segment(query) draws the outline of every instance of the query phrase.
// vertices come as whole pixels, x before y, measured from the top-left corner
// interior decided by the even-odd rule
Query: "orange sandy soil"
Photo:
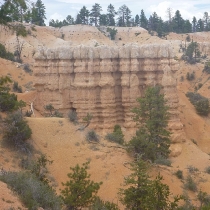
[[[103,182],[99,194],[104,200],[112,201],[119,204],[121,209],[125,209],[120,205],[117,193],[119,188],[122,187],[123,180],[130,172],[125,163],[132,161],[124,149],[118,147],[118,145],[107,142],[100,133],[100,144],[96,144],[90,143],[85,140],[85,135],[88,130],[84,131],[77,131],[78,126],[74,125],[64,118],[45,118],[35,110],[35,116],[26,119],[33,132],[31,142],[37,151],[47,155],[54,163],[49,166],[50,178],[58,193],[62,187],[61,182],[67,181],[67,175],[70,171],[70,167],[90,161],[90,169],[91,177],[94,181]],[[178,194],[188,193],[194,204],[198,205],[195,200],[197,194],[184,190],[184,180],[180,180],[173,174],[178,170],[182,170],[186,179],[188,172],[188,167],[192,166],[199,169],[196,173],[191,174],[197,183],[198,188],[210,194],[210,175],[205,172],[205,168],[210,165],[210,124],[210,118],[197,115],[193,106],[185,95],[189,91],[194,91],[195,86],[202,82],[203,86],[197,91],[201,94],[209,98],[210,94],[209,88],[210,84],[209,76],[202,72],[203,64],[189,65],[180,60],[180,68],[177,74],[180,118],[184,126],[184,130],[186,135],[186,142],[180,144],[182,148],[182,153],[177,157],[171,157],[172,167],[160,166],[153,166],[150,172],[153,178],[160,172],[164,179],[164,183],[168,184],[172,193],[171,197]],[[44,46],[51,47],[64,41],[59,38],[62,33],[69,34],[64,37],[69,45],[76,45],[82,40],[93,46],[97,43],[111,45],[123,45],[125,39],[128,42],[145,43],[149,43],[166,42],[166,40],[160,39],[155,36],[151,37],[145,30],[141,29],[136,30],[120,29],[115,42],[111,42],[108,38],[92,27],[77,26],[76,28],[67,27],[59,29],[35,27],[37,31],[32,31],[32,35],[25,40],[25,47],[23,53],[25,62],[34,63],[32,51],[40,46]],[[36,92],[33,88],[33,76],[25,72],[21,67],[17,69],[17,64],[0,58],[0,76],[7,75],[22,86],[24,93],[18,94],[18,98],[27,102],[28,104],[35,99]],[[0,166],[7,170],[20,170],[19,166],[20,154],[0,146]],[[6,184],[0,182],[0,209],[8,209],[12,207],[18,208],[21,204],[16,196],[7,188]],[[0,40],[6,43],[8,50],[15,46],[15,37],[10,32],[1,30],[0,36]],[[178,53],[178,45],[185,35],[179,35],[172,33],[167,38]],[[210,39],[210,33],[199,34],[193,36],[205,41]],[[185,79],[187,72],[193,73],[194,70],[196,77],[194,81],[190,82]],[[84,36],[87,29],[89,36]],[[130,134],[126,133],[127,141]],[[193,138],[197,143],[197,145],[193,143]],[[181,82],[181,76],[185,78]],[[30,82],[30,86],[26,84]]]

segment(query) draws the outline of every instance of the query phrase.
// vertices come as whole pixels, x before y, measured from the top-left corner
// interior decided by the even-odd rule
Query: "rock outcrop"
[[[35,108],[44,112],[44,106],[50,103],[57,109],[66,114],[71,109],[75,109],[79,118],[82,119],[88,112],[93,114],[93,118],[91,125],[98,129],[113,129],[115,124],[119,124],[126,129],[130,129],[135,127],[132,117],[131,108],[136,105],[136,98],[144,95],[145,88],[150,85],[162,85],[170,110],[171,115],[169,127],[174,133],[172,140],[174,142],[179,142],[183,141],[183,134],[182,125],[179,119],[178,104],[178,98],[176,88],[176,72],[178,69],[178,63],[173,59],[174,55],[169,45],[144,45],[140,46],[134,45],[126,45],[122,47],[108,47],[104,46],[94,47],[89,47],[81,45],[73,48],[41,49],[36,55],[36,61],[34,73],[36,78],[35,85],[37,92],[37,97],[35,103]]]

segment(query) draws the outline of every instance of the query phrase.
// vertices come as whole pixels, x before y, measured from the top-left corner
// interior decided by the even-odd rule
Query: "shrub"
[[[183,179],[183,172],[181,170],[177,170],[175,173],[175,175],[176,175],[178,179]]]
[[[209,74],[210,74],[210,61],[206,62],[204,67],[203,72],[205,72]]]
[[[43,183],[34,175],[28,172],[8,172],[4,175],[0,175],[0,180],[6,183],[10,186],[13,191],[17,193],[20,197],[20,198],[26,207],[32,210],[38,209],[38,207],[41,207],[45,209],[58,210],[60,210],[62,205],[62,201],[57,195],[55,191],[47,185]]]
[[[18,82],[14,82],[13,85],[13,91],[15,92],[22,93],[22,87],[18,85]]]
[[[0,57],[8,60],[14,61],[14,55],[11,53],[6,51],[6,50],[5,46],[0,43]]]
[[[50,116],[54,116],[53,115],[52,111],[54,110],[54,106],[51,104],[47,104],[49,105],[44,106],[44,109],[50,112],[48,115]]]
[[[21,149],[22,150],[27,150],[28,148],[28,146],[26,142],[31,136],[32,132],[26,121],[24,120],[22,115],[21,112],[17,111],[8,115],[3,121],[3,142],[7,144],[6,145]]]
[[[198,171],[199,171],[199,169],[191,165],[187,167],[189,168],[188,169],[189,173],[194,173]]]
[[[196,192],[197,190],[197,185],[196,184],[190,175],[188,175],[185,182],[185,185],[184,185],[186,189],[187,189],[191,191]]]
[[[27,63],[23,65],[23,68],[25,72],[30,73],[33,71],[30,69],[30,65]]]
[[[210,166],[208,166],[205,170],[206,173],[210,174]]]
[[[111,40],[115,40],[115,37],[117,33],[117,29],[108,27],[107,30],[107,32],[109,32]]]
[[[163,158],[159,158],[155,160],[154,163],[161,165],[171,166],[171,161],[168,159]]]
[[[99,137],[98,136],[94,130],[90,130],[92,131],[88,131],[86,135],[86,140],[91,141],[99,142],[97,141],[99,141]]]
[[[63,118],[63,114],[61,113],[57,110],[55,110],[53,115],[54,117]]]
[[[105,140],[106,139],[113,142],[120,144],[124,144],[124,136],[122,132],[121,127],[119,125],[115,125],[113,133],[110,133],[105,136]]]
[[[76,111],[72,110],[70,110],[68,114],[68,116],[69,120],[75,124],[78,122],[77,114]]]
[[[31,117],[32,113],[32,111],[28,111],[28,109],[25,114],[26,117]]]
[[[189,81],[191,81],[195,79],[195,73],[194,72],[192,73],[187,72],[186,79]]]
[[[204,115],[204,116],[208,115],[209,111],[209,103],[208,99],[198,93],[188,92],[187,92],[186,96],[188,97],[190,101],[194,106],[196,108],[196,112],[200,115]]]

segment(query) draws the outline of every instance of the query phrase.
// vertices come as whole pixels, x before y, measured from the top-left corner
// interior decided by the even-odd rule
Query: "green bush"
[[[197,186],[195,182],[191,176],[189,175],[188,175],[185,182],[185,185],[184,185],[186,189],[191,191],[196,192],[197,190]]]
[[[92,131],[88,131],[86,135],[86,140],[90,141],[99,142],[99,137],[94,130],[90,130]]]
[[[124,144],[124,136],[121,129],[120,125],[115,125],[113,133],[110,133],[105,136],[105,139],[110,140],[108,141],[114,142],[120,144]]]
[[[177,170],[175,173],[175,175],[176,175],[178,179],[183,179],[183,172],[181,170]]]
[[[187,72],[186,79],[189,81],[191,81],[195,79],[195,73],[194,72],[192,73]]]
[[[15,92],[22,93],[22,87],[18,85],[18,82],[14,82],[13,85],[13,91]]]
[[[6,50],[5,46],[0,43],[0,57],[8,60],[14,61],[14,55],[11,53],[6,51]]]
[[[8,115],[3,121],[3,131],[2,129],[3,135],[3,142],[7,145],[13,147],[18,148],[22,150],[26,150],[28,149],[28,145],[26,142],[31,136],[32,132],[26,121],[24,119],[21,113],[22,112],[17,111]]]
[[[157,165],[162,165],[171,166],[171,161],[168,159],[163,158],[159,158],[155,160],[154,163],[159,164]]]
[[[196,111],[199,115],[203,115],[204,116],[208,115],[209,111],[209,100],[203,96],[198,93],[189,92],[185,95],[189,98],[190,101],[194,106],[196,110]]]
[[[210,61],[206,62],[204,67],[203,72],[205,72],[209,74],[210,74]]]
[[[72,110],[70,110],[68,114],[68,116],[69,120],[75,124],[78,122],[77,114],[76,111]]]
[[[210,166],[208,166],[205,170],[206,173],[210,174]]]
[[[61,113],[57,110],[55,110],[53,114],[54,117],[63,118],[63,114]]]
[[[33,71],[30,69],[30,65],[27,63],[25,64],[24,64],[23,68],[25,72],[30,73]]]
[[[21,200],[28,209],[33,210],[38,209],[38,207],[41,207],[45,209],[58,210],[60,210],[62,205],[62,201],[57,195],[55,191],[47,185],[43,183],[34,175],[28,172],[7,172],[6,174],[2,175],[0,175],[0,180],[4,182],[19,196]]]

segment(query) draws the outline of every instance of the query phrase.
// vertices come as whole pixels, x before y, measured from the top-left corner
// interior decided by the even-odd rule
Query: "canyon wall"
[[[169,128],[174,132],[172,138],[172,142],[179,142],[183,141],[183,134],[182,125],[179,118],[178,105],[178,99],[176,87],[176,72],[178,69],[178,64],[173,58],[173,51],[169,45],[154,45],[127,45],[120,47],[109,47],[105,46],[89,47],[82,45],[72,48],[40,49],[36,54],[36,60],[34,73],[36,78],[35,85],[37,92],[37,97],[35,103],[35,108],[43,112],[44,106],[50,103],[61,112],[68,113],[70,109],[75,109],[80,120],[88,113],[92,113],[93,117],[91,124],[95,129],[113,129],[115,124],[119,124],[126,129],[136,128],[132,118],[131,108],[137,105],[136,98],[144,95],[145,88],[150,85],[156,85],[158,84],[163,86],[163,91],[170,107],[171,118],[170,116]]]

